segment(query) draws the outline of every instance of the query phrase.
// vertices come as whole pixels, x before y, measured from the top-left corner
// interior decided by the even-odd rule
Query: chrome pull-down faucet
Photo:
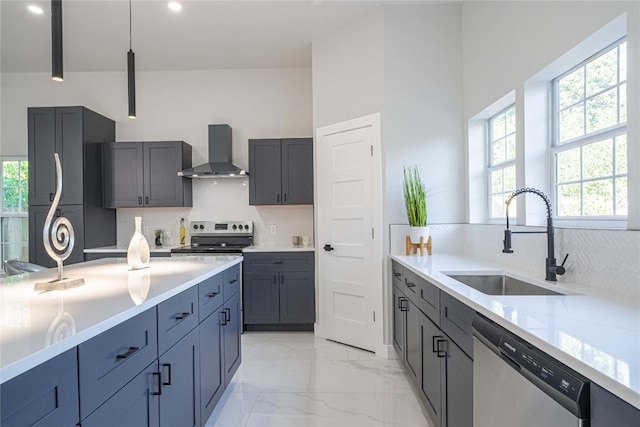
[[[548,254],[546,259],[545,280],[550,281],[557,281],[556,275],[561,275],[565,273],[564,265],[569,254],[566,254],[561,265],[557,266],[554,251],[554,231],[551,208],[551,203],[549,199],[544,193],[537,189],[531,188],[521,188],[512,193],[506,200],[506,228],[504,232],[503,248],[502,253],[514,253],[511,244],[511,238],[512,234],[541,234],[546,233],[547,237],[547,246]],[[542,198],[546,205],[547,215],[547,224],[546,231],[511,231],[509,228],[509,207],[512,200],[517,196],[524,193],[529,193],[537,195]]]

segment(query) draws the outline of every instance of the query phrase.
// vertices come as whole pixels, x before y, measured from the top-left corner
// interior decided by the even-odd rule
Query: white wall
[[[136,74],[137,92],[137,120],[127,119],[126,73],[109,72],[93,73],[65,73],[64,83],[53,83],[48,74],[3,74],[1,84],[1,144],[2,155],[27,155],[27,107],[44,106],[83,105],[116,121],[116,139],[120,141],[165,140],[183,140],[193,145],[193,165],[205,163],[208,156],[208,124],[227,123],[233,128],[233,161],[240,166],[248,169],[248,138],[312,136],[311,69],[265,69],[261,70],[227,70],[168,72],[140,72]],[[143,217],[143,223],[151,229],[160,228],[178,232],[179,220],[222,220],[234,218],[256,220],[256,240],[261,243],[290,243],[290,233],[312,235],[312,207],[248,207],[248,187],[243,186],[241,181],[220,182],[216,186],[212,180],[194,181],[194,209],[171,209],[155,208],[118,210],[118,243],[126,243],[133,230],[131,217],[140,213]],[[267,233],[268,224],[282,225],[276,237]]]

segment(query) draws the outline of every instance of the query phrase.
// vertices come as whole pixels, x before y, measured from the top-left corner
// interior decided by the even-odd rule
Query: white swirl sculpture
[[[57,269],[58,273],[57,278],[58,282],[62,280],[62,271],[63,261],[69,257],[73,249],[75,241],[74,231],[72,225],[68,219],[60,216],[53,220],[60,201],[62,189],[62,170],[59,158],[58,153],[54,153],[55,164],[56,168],[56,190],[54,199],[46,218],[43,233],[43,240],[46,252],[53,260],[57,262]]]

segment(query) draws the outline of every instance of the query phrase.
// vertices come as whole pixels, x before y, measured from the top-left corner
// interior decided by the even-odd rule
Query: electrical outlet
[[[271,224],[270,227],[270,231],[271,235],[276,235],[277,233],[277,228],[275,224]]]

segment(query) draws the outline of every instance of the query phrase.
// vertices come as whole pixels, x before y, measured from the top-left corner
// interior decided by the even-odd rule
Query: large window
[[[553,103],[554,139],[553,150],[555,178],[555,194],[558,217],[577,218],[591,217],[608,218],[624,218],[627,214],[627,100],[626,89],[627,83],[626,56],[627,42],[622,39],[557,78],[553,80]]]
[[[24,160],[1,160],[0,165],[0,183],[2,190],[2,195],[0,208],[0,260],[4,269],[4,261],[11,259],[17,259],[28,261],[28,162]]]
[[[489,219],[505,218],[505,200],[516,188],[516,117],[515,104],[488,119],[488,157],[489,211]],[[510,209],[510,216],[515,216],[515,203]]]

